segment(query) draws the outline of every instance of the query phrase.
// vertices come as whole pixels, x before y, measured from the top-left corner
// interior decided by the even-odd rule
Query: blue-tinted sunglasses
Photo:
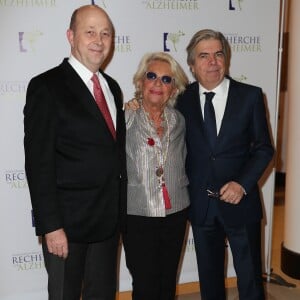
[[[160,80],[163,84],[167,85],[171,84],[174,79],[170,76],[166,75],[164,75],[160,77],[158,77],[156,73],[152,72],[146,72],[145,75],[146,79],[150,81],[155,81],[156,79],[160,79]]]

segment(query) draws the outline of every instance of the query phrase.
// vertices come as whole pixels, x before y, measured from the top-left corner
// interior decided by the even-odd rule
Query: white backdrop
[[[40,245],[35,235],[32,221],[30,200],[24,170],[23,139],[23,109],[27,84],[31,77],[61,63],[62,59],[70,54],[65,34],[73,10],[81,5],[94,2],[105,9],[111,17],[116,28],[115,55],[105,71],[118,81],[123,91],[125,100],[133,97],[132,77],[143,54],[150,51],[167,51],[178,60],[192,80],[193,79],[186,64],[186,47],[192,35],[200,29],[210,28],[222,31],[229,41],[232,48],[231,76],[241,81],[261,86],[266,96],[271,128],[274,137],[276,128],[276,96],[280,0],[127,0],[80,1],[76,0],[0,0],[0,28],[1,34],[0,71],[0,135],[1,139],[0,156],[0,231],[1,235],[0,252],[0,298],[4,300],[37,300],[46,299],[46,274]],[[188,234],[179,283],[197,281],[197,272],[192,233]],[[274,187],[274,173],[263,184],[265,215],[265,259],[267,255]],[[131,280],[126,268],[122,252],[120,266],[120,290],[131,290]],[[229,254],[227,277],[235,276],[230,253]]]

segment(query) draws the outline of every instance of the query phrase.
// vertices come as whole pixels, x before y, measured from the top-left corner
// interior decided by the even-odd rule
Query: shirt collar
[[[224,78],[219,85],[212,90],[208,90],[205,88],[199,83],[200,95],[201,95],[205,92],[214,92],[215,94],[222,95],[226,95],[228,91],[229,83],[229,79],[225,77]]]
[[[93,75],[93,73],[87,68],[78,60],[72,55],[71,55],[68,60],[70,64],[75,70],[79,75],[84,82],[86,83],[90,82],[89,81]],[[99,72],[95,73],[99,76]]]

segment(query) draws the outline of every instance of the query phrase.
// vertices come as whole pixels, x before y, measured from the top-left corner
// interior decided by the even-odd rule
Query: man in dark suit
[[[221,33],[211,30],[201,30],[193,36],[187,48],[188,56],[187,61],[196,81],[188,86],[185,92],[179,96],[177,107],[184,116],[186,123],[187,160],[186,167],[190,183],[189,188],[191,204],[190,217],[195,243],[202,300],[225,300],[224,272],[225,238],[229,241],[233,256],[234,265],[238,280],[239,300],[265,300],[262,278],[261,249],[261,229],[262,207],[257,183],[273,156],[273,149],[269,133],[262,91],[260,88],[238,82],[226,76],[228,69],[230,57],[230,49],[227,41]]]
[[[25,138],[24,137],[26,175],[28,180],[36,228],[36,234],[42,236],[43,250],[48,277],[48,285],[49,299],[58,300],[79,300],[82,291],[82,299],[100,299],[111,300],[115,299],[116,285],[116,266],[120,224],[120,219],[126,211],[125,123],[122,107],[122,95],[118,83],[99,69],[110,54],[113,38],[113,26],[107,14],[100,7],[93,5],[86,5],[74,11],[67,34],[71,49],[71,57],[63,60],[62,64],[32,79],[28,86],[24,116]],[[100,101],[98,96],[100,89],[104,95]],[[106,113],[103,112],[103,100],[106,104]]]

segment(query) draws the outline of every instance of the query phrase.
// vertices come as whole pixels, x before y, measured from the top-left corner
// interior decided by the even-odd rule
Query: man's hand
[[[239,184],[237,182],[231,181],[224,185],[220,190],[220,199],[224,201],[225,202],[233,204],[238,204],[241,200],[244,195],[244,191],[243,187]]]
[[[125,110],[132,110],[134,111],[139,109],[140,107],[140,105],[138,101],[135,98],[130,100],[124,104]]]
[[[63,258],[66,259],[68,255],[68,243],[66,235],[63,229],[62,228],[46,234],[45,233],[45,238],[47,246],[49,253],[51,253],[58,256]]]

